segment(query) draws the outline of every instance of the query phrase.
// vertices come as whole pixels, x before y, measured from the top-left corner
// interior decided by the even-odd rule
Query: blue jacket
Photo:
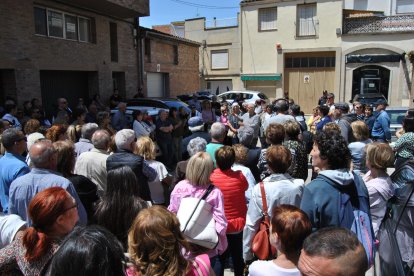
[[[30,172],[30,170],[25,161],[24,157],[7,152],[6,152],[4,156],[0,160],[0,199],[2,208],[4,213],[8,214],[9,196],[9,190],[12,182],[17,178],[26,174]]]
[[[324,117],[317,123],[316,128],[317,131],[321,131],[326,124],[330,122],[331,122],[331,117],[327,115],[327,116]]]
[[[383,139],[389,141],[391,141],[390,120],[389,116],[386,111],[382,110],[384,111],[380,111],[376,118],[374,123],[373,126],[371,134],[373,138],[378,138]]]
[[[312,227],[314,231],[321,228],[331,226],[340,226],[339,213],[340,200],[341,194],[340,190],[341,186],[345,186],[353,183],[353,176],[345,169],[341,170],[329,170],[321,171],[319,176],[305,186],[300,207],[308,216],[312,223]],[[338,186],[336,187],[332,185],[321,176],[322,175],[328,178]]]

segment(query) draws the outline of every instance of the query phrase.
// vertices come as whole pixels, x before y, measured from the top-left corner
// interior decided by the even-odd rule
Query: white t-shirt
[[[17,232],[22,226],[26,225],[26,222],[21,219],[18,215],[13,214],[7,215],[1,212],[0,213],[0,248],[2,248],[6,246],[13,241],[15,236]]]
[[[293,268],[289,269],[283,268],[274,263],[272,260],[268,261],[265,261],[260,260],[253,262],[249,267],[249,275],[252,276],[300,276],[300,272],[297,268]]]
[[[161,204],[165,203],[164,192],[164,188],[162,184],[162,180],[168,176],[168,172],[164,164],[158,161],[152,160],[147,161],[147,162],[151,168],[152,168],[157,171],[157,175],[156,179],[152,182],[148,182],[152,200],[155,204]]]

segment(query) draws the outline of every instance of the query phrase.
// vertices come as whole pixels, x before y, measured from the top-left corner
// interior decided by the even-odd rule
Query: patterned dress
[[[300,141],[292,140],[288,140],[283,143],[283,145],[289,149],[292,155],[292,161],[291,165],[288,170],[289,175],[296,179],[302,179],[306,181],[308,174],[308,158],[305,147],[304,143]]]
[[[34,276],[38,276],[47,265],[54,254],[58,250],[59,243],[52,243],[50,251],[39,259],[33,262],[29,262],[24,258],[26,250],[22,242],[23,234],[19,234],[16,238],[12,243],[0,250],[0,275],[10,275],[12,276],[17,275]]]

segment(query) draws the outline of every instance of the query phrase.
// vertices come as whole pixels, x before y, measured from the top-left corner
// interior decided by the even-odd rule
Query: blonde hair
[[[66,131],[67,137],[68,135],[68,140],[69,140],[74,143],[76,143],[76,136],[77,132],[76,130],[76,126],[72,125],[69,125]]]
[[[128,252],[136,265],[140,275],[155,275],[159,276],[164,275],[172,276],[181,275],[185,275],[189,262],[184,257],[181,252],[181,248],[190,249],[188,244],[180,229],[180,224],[176,216],[163,207],[159,206],[153,206],[139,212],[130,229],[128,237]]]
[[[366,123],[362,121],[357,120],[357,121],[352,122],[351,125],[353,135],[356,141],[364,141],[368,139],[369,137],[369,129]]]
[[[371,143],[367,145],[365,149],[366,151],[366,161],[369,162],[370,166],[384,171],[388,168],[387,167],[392,165],[394,161],[394,153],[392,149],[388,144],[384,143],[380,143],[374,142],[376,143]]]
[[[192,156],[189,160],[186,170],[186,178],[192,185],[197,186],[208,186],[210,183],[210,175],[213,171],[214,167],[212,159],[208,153],[204,152],[199,152]]]
[[[244,165],[247,161],[248,153],[248,149],[244,146],[240,144],[236,144],[231,147],[234,149],[235,153],[235,163],[243,164]]]
[[[142,156],[147,160],[155,160],[156,156],[155,147],[155,143],[149,137],[145,136],[143,136],[138,139],[136,143],[137,147],[136,152],[137,154]]]

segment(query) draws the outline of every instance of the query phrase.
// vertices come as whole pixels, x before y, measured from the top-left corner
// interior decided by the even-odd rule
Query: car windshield
[[[402,124],[404,118],[406,113],[406,110],[386,110],[390,118],[390,123],[393,124]]]

